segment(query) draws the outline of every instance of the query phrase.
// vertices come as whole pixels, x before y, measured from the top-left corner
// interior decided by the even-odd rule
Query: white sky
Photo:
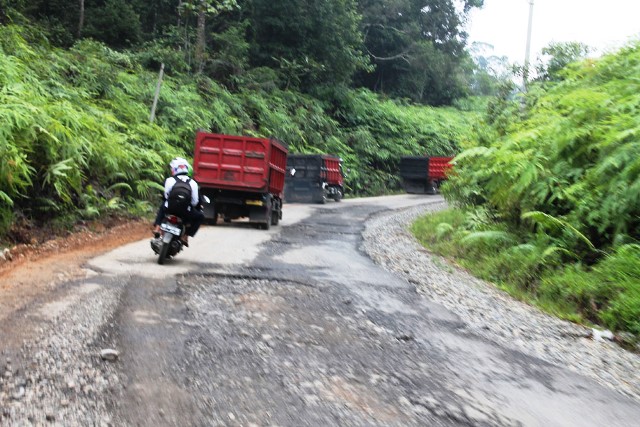
[[[534,64],[542,48],[553,42],[581,42],[601,52],[618,48],[630,41],[640,38],[640,0],[534,0],[530,61]],[[469,35],[469,45],[474,41],[487,43],[494,46],[494,54],[498,56],[506,55],[511,63],[524,64],[529,12],[529,0],[485,0],[483,9],[472,11],[467,28]]]

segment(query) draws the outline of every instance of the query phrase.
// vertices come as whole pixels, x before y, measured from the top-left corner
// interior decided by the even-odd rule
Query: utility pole
[[[150,122],[152,123],[154,122],[156,109],[159,96],[163,78],[164,68],[164,63],[162,63],[160,68],[158,80],[154,97],[150,115]]]
[[[523,85],[525,92],[526,90],[529,71],[531,37],[532,29],[533,12],[534,0],[529,0],[529,12],[528,25],[526,46],[524,67],[523,74]]]

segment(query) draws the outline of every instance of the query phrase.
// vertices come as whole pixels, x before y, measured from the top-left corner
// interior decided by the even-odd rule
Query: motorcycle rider
[[[185,235],[181,238],[183,245],[188,246],[188,236],[194,237],[197,232],[204,219],[204,215],[201,208],[198,185],[197,182],[189,177],[189,173],[191,167],[186,159],[179,157],[172,159],[169,165],[171,173],[170,177],[166,178],[164,185],[164,197],[162,202],[159,207],[156,218],[154,222],[154,234],[157,238],[160,233],[160,224],[165,217],[168,206],[169,195],[177,180],[188,182],[191,188],[191,205],[182,219],[187,225],[187,229]]]

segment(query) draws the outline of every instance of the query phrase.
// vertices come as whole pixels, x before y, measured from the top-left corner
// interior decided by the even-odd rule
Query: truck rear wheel
[[[269,220],[268,222],[260,223],[258,224],[258,228],[264,230],[269,230],[271,225],[271,223]]]
[[[280,217],[281,217],[282,201],[278,200],[275,200],[273,208],[271,212],[271,225],[275,225],[274,226],[278,225]]]
[[[318,203],[323,204],[325,204],[327,201],[327,195],[325,190],[322,190],[320,194],[320,198],[318,199]]]
[[[218,220],[218,216],[216,215],[215,215],[207,221],[211,225],[216,225]]]
[[[264,222],[259,223],[258,227],[264,230],[269,230],[273,220],[272,210],[268,209],[266,212],[266,217]]]

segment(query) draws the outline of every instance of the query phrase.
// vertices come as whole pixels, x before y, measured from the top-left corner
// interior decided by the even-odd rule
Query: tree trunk
[[[77,33],[77,38],[80,38],[82,33],[84,23],[85,13],[85,4],[84,0],[79,0],[79,17]]]
[[[197,35],[195,56],[197,71],[197,73],[201,73],[204,69],[205,55],[206,42],[205,41],[205,33],[206,11],[206,0],[200,0],[200,7],[198,8],[197,25]]]

